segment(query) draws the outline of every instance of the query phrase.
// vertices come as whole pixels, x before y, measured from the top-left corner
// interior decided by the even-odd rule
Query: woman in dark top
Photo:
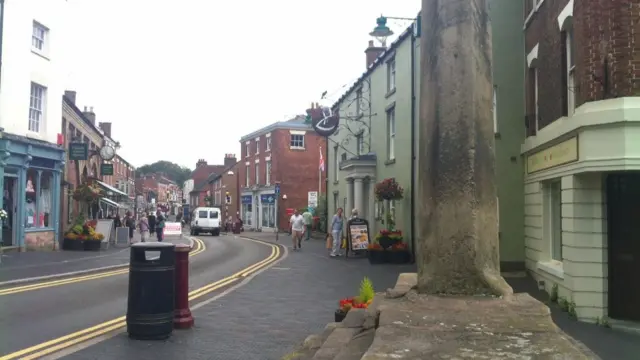
[[[151,211],[148,217],[148,221],[150,234],[154,234],[155,233],[156,217]]]
[[[122,227],[122,222],[120,218],[119,214],[115,214],[114,219],[114,226],[115,228]]]

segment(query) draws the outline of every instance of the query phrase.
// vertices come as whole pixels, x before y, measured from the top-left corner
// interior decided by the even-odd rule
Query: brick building
[[[240,162],[238,162],[235,154],[225,154],[225,166],[227,166],[221,173],[217,174],[209,180],[209,192],[213,199],[214,206],[221,208],[223,213],[223,219],[227,219],[230,215],[234,220],[239,214],[239,197],[238,193],[239,185],[239,175],[238,171]]]
[[[305,123],[305,116],[298,116],[290,120],[275,123],[244,136],[240,140],[242,149],[238,167],[239,192],[241,207],[240,212],[246,228],[275,229],[276,225],[282,229],[288,229],[288,217],[285,209],[307,207],[309,192],[318,192],[318,187],[322,186],[321,193],[326,194],[325,173],[319,174],[320,151],[325,152],[326,140],[315,133],[310,125]],[[275,185],[278,181],[280,185],[280,195],[276,204]]]
[[[225,169],[225,165],[209,165],[206,160],[201,159],[196,163],[196,167],[191,175],[194,185],[193,189],[189,194],[189,200],[188,202],[191,206],[193,208],[206,205],[205,198],[209,189],[209,182],[215,175],[220,173]]]
[[[640,89],[640,0],[587,1],[583,0],[526,0],[524,26],[527,103],[525,121],[527,137],[521,147],[525,162],[525,227],[526,265],[537,280],[542,281],[548,291],[558,291],[559,296],[575,303],[578,318],[588,321],[604,318],[640,321],[640,294],[634,285],[633,275],[640,273],[640,229],[637,218],[640,208],[640,105]]]

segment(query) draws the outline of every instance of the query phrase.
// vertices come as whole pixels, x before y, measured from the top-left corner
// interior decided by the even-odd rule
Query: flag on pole
[[[325,168],[324,157],[323,159],[322,150],[321,146],[319,150],[320,152],[320,156],[319,167],[320,171],[324,172]]]

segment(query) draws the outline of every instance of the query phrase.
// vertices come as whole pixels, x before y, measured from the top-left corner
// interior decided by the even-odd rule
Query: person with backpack
[[[158,241],[158,242],[162,242],[163,240],[164,231],[163,230],[165,226],[165,219],[161,212],[159,210],[156,215],[157,222],[156,223],[156,233]]]
[[[124,224],[125,227],[128,227],[129,231],[129,243],[131,244],[133,241],[133,239],[136,227],[135,221],[130,211],[127,211],[125,215]]]

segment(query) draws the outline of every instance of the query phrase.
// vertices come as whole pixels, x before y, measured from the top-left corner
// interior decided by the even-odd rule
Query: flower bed
[[[366,309],[370,305],[373,300],[375,293],[372,282],[366,277],[362,281],[360,285],[359,292],[358,296],[345,298],[339,301],[339,307],[334,314],[334,318],[335,322],[341,322],[346,316],[349,311],[354,308],[359,309]]]
[[[95,231],[97,220],[88,221],[83,224],[78,221],[64,234],[63,247],[64,250],[75,250],[98,251],[101,247],[101,242],[104,238],[104,235]]]

